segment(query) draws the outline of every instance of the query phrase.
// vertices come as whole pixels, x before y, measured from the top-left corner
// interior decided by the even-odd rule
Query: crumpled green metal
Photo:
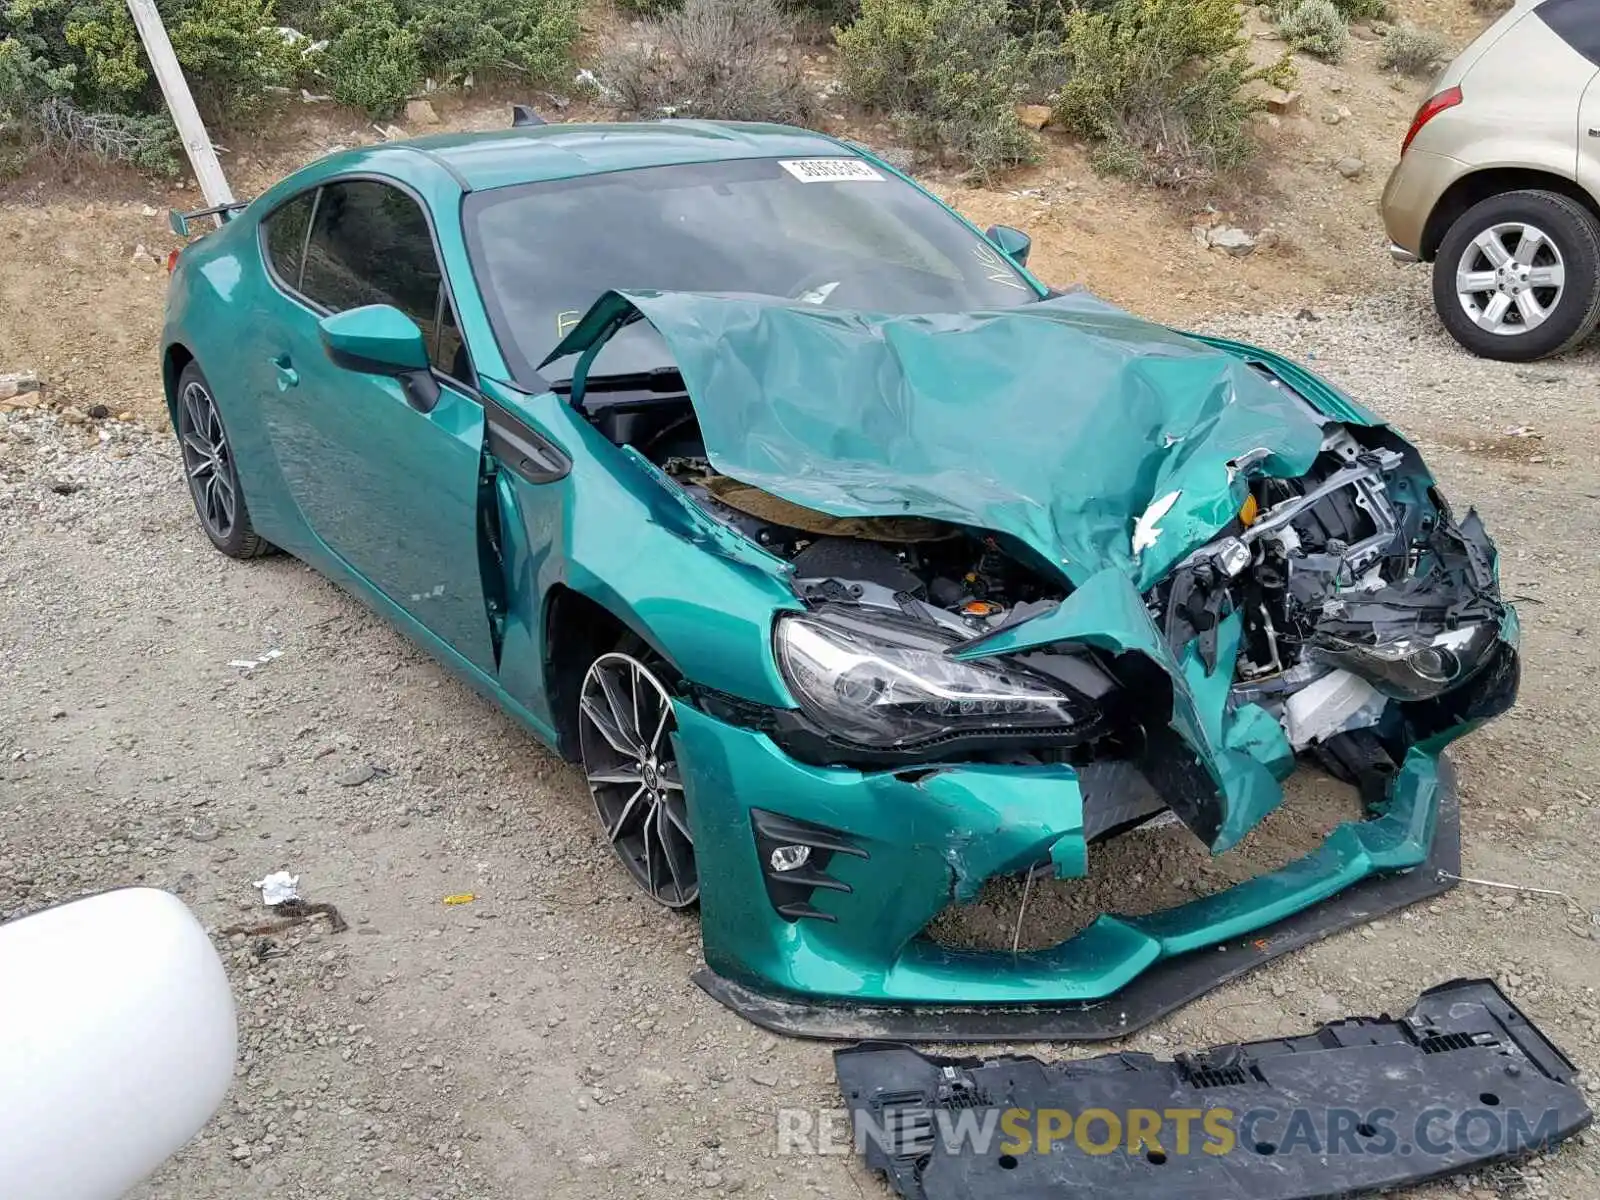
[[[1132,316],[1081,291],[1013,309],[952,314],[877,315],[754,296],[629,291],[606,294],[553,352],[551,360],[593,347],[640,314],[663,336],[696,407],[709,458],[716,470],[796,503],[841,517],[915,514],[1009,535],[1075,586],[1108,567],[1121,571],[1143,592],[1234,518],[1245,497],[1249,472],[1294,477],[1307,472],[1321,446],[1325,416],[1259,374],[1239,355]],[[1150,545],[1134,550],[1135,524],[1160,500],[1166,512],[1151,523]]]
[[[602,297],[545,361],[581,354],[572,396],[581,402],[587,368],[610,335],[641,316],[661,334],[694,404],[708,456],[717,471],[800,505],[841,517],[915,516],[943,520],[1000,535],[1073,589],[1060,605],[954,652],[973,659],[1071,641],[1152,659],[1172,682],[1171,725],[1215,784],[1215,795],[1173,805],[1218,854],[1232,847],[1283,799],[1280,782],[1293,769],[1293,752],[1277,723],[1257,706],[1229,702],[1242,625],[1236,613],[1219,626],[1215,661],[1207,668],[1195,646],[1170,647],[1147,610],[1142,594],[1236,519],[1254,474],[1296,478],[1311,469],[1332,420],[1371,425],[1378,419],[1340,392],[1286,360],[1237,343],[1192,337],[1143,320],[1079,291],[1014,309],[945,314],[880,315],[747,295],[613,291]]]

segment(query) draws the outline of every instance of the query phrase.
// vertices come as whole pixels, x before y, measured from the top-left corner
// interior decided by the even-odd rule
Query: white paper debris
[[[253,882],[253,886],[261,890],[264,904],[269,907],[274,907],[285,902],[298,899],[298,875],[291,875],[284,870],[268,875],[261,880]]]

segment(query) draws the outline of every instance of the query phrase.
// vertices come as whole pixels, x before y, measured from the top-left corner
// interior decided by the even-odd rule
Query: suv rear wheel
[[[1530,190],[1505,193],[1478,203],[1455,222],[1442,241],[1432,270],[1435,308],[1451,336],[1476,355],[1502,361],[1527,362],[1562,352],[1588,336],[1600,321],[1600,221],[1577,202],[1557,193]]]

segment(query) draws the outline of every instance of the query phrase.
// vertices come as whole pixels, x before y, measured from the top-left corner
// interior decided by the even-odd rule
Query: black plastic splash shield
[[[946,1006],[937,1004],[891,1007],[815,1001],[757,990],[702,968],[693,979],[709,995],[757,1025],[777,1033],[815,1039],[935,1042],[1102,1041],[1125,1037],[1225,983],[1315,941],[1436,896],[1454,887],[1461,870],[1459,800],[1454,769],[1447,757],[1440,760],[1440,787],[1435,834],[1427,861],[1410,871],[1372,877],[1332,897],[1239,940],[1156,963],[1120,992],[1104,1000],[1072,1004]]]
[[[1426,991],[1404,1018],[1350,1018],[1301,1037],[1225,1046],[1167,1061],[1132,1052],[1050,1064],[1033,1057],[953,1058],[926,1056],[903,1045],[869,1044],[835,1051],[836,1071],[865,1160],[906,1200],[1034,1200],[1113,1196],[1121,1200],[1327,1200],[1405,1186],[1543,1150],[1581,1130],[1592,1120],[1569,1061],[1490,981],[1457,981]],[[1053,1130],[1049,1153],[1040,1153],[1040,1134]]]

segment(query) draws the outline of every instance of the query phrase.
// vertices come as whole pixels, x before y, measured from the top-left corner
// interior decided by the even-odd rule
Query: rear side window
[[[1600,5],[1593,0],[1546,0],[1536,10],[1539,17],[1575,50],[1596,64],[1600,64]]]
[[[431,345],[436,343],[436,324],[442,278],[425,217],[417,203],[403,191],[378,182],[362,180],[327,184],[322,190],[311,229],[299,291],[313,301],[335,312],[371,304],[391,304],[423,327]]]
[[[280,206],[263,222],[265,253],[274,272],[281,283],[290,288],[298,290],[307,230],[316,197],[316,189],[312,189]]]

